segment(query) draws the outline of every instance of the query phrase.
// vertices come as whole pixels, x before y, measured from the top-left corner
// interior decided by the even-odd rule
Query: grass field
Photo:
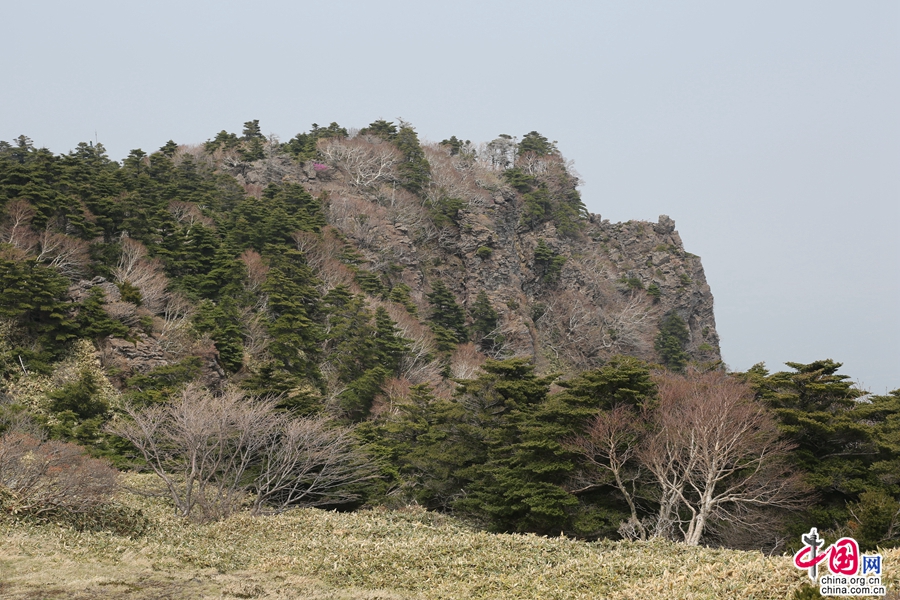
[[[140,508],[149,519],[148,531],[135,539],[106,532],[78,532],[65,525],[0,522],[0,599],[87,598],[171,599],[192,598],[290,598],[366,600],[387,599],[615,599],[636,598],[705,599],[788,599],[806,576],[791,565],[788,557],[765,557],[758,553],[695,548],[664,542],[633,543],[619,542],[587,543],[564,538],[547,538],[529,535],[497,535],[476,531],[453,519],[417,509],[340,513],[305,508],[274,517],[235,516],[222,522],[203,525],[187,524],[174,517],[164,502],[123,494],[121,502]],[[885,578],[891,591],[898,586],[894,566],[900,564],[900,551],[889,551],[885,557]]]

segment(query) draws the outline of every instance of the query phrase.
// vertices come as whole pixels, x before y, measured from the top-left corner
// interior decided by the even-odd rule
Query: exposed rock
[[[632,354],[651,361],[659,360],[653,346],[662,317],[675,311],[689,327],[690,341],[686,349],[695,360],[720,360],[712,298],[699,257],[685,251],[673,219],[661,214],[657,223],[638,221],[611,223],[594,214],[582,220],[580,232],[562,234],[552,219],[532,227],[523,222],[525,199],[505,184],[491,190],[492,203],[484,202],[484,188],[477,177],[461,185],[454,192],[459,198],[474,198],[453,222],[433,226],[421,200],[406,206],[397,206],[394,189],[355,190],[335,177],[328,185],[313,181],[307,183],[314,196],[327,189],[330,200],[329,222],[349,238],[369,261],[368,269],[384,272],[386,278],[409,285],[422,315],[428,311],[422,300],[433,280],[442,279],[469,310],[483,289],[500,317],[498,356],[531,355],[542,370],[592,368],[615,354]],[[535,251],[541,241],[559,259],[553,264],[536,260]],[[497,186],[498,175],[489,173],[481,178]],[[452,183],[452,173],[443,172],[439,174]]]
[[[81,280],[71,285],[68,291],[69,297],[76,302],[83,302],[88,296],[92,287],[99,287],[104,291],[106,303],[112,303],[121,301],[121,293],[118,287],[112,282],[108,282],[105,278],[99,276],[89,280]]]

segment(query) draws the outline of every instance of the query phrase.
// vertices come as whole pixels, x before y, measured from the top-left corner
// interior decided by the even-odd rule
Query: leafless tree
[[[355,500],[358,496],[350,486],[375,477],[375,469],[356,448],[351,428],[337,427],[320,418],[291,418],[279,415],[274,437],[267,446],[266,453],[254,483],[256,498],[253,511],[257,513],[282,511],[292,506],[317,506],[325,504],[336,504]]]
[[[350,183],[359,188],[367,188],[381,182],[391,181],[396,178],[394,168],[403,159],[400,151],[390,143],[379,140],[370,140],[359,137],[352,139],[333,137],[319,140],[317,147],[320,154],[326,162],[341,169],[348,176]]]
[[[484,363],[486,358],[473,343],[470,342],[458,345],[450,359],[450,366],[451,374],[454,379],[474,379],[476,375]]]
[[[637,499],[637,484],[642,475],[642,468],[636,459],[643,432],[640,426],[641,418],[628,406],[618,406],[607,412],[598,414],[591,422],[586,433],[568,442],[567,446],[585,459],[586,470],[573,479],[572,493],[580,493],[611,482],[621,493],[629,507],[630,517],[626,524],[634,533],[634,537],[646,539],[649,534],[638,512]]]
[[[195,308],[189,300],[179,293],[171,292],[166,295],[165,304],[159,317],[154,319],[154,327],[158,332],[157,338],[160,346],[165,352],[175,355],[181,354],[190,344],[188,331]]]
[[[239,260],[244,264],[247,270],[247,279],[246,290],[251,293],[257,292],[265,281],[269,270],[269,268],[259,253],[252,249],[247,249],[239,256]]]
[[[604,294],[601,301],[578,289],[566,289],[547,299],[545,311],[537,323],[545,345],[570,364],[579,369],[588,369],[596,366],[600,361],[613,355],[626,353],[640,355],[647,354],[652,346],[655,310],[646,299],[636,292],[626,296],[614,291]]]
[[[121,242],[122,252],[116,267],[113,271],[113,275],[117,283],[123,283],[127,282],[135,287],[140,291],[142,304],[154,314],[158,314],[163,308],[166,302],[168,281],[163,272],[162,265],[158,259],[150,259],[145,247],[139,241],[124,237]]]
[[[109,501],[117,487],[117,472],[104,461],[87,456],[83,449],[73,444],[54,440],[44,441],[32,435],[16,431],[9,431],[0,438],[0,487],[10,493],[14,510],[32,514],[42,514],[59,510],[78,513],[89,511]]]
[[[76,279],[82,275],[89,261],[87,242],[63,234],[45,230],[37,236],[35,246],[36,260],[56,270],[69,279]]]
[[[479,161],[489,166],[495,170],[503,171],[513,165],[515,161],[517,146],[516,138],[506,135],[501,136],[483,146],[479,147],[478,153]]]
[[[455,198],[465,201],[468,210],[476,209],[486,204],[490,195],[476,183],[476,173],[471,160],[463,160],[458,156],[450,156],[447,147],[434,144],[425,144],[423,150],[431,168],[431,181],[429,186],[425,191],[425,196],[432,204],[436,204],[444,198]]]
[[[332,197],[327,208],[328,222],[356,241],[361,249],[376,252],[383,250],[384,234],[390,227],[388,222],[387,211],[384,207],[355,196],[340,195]]]
[[[34,234],[31,228],[31,222],[35,213],[33,207],[27,202],[23,200],[14,200],[6,206],[6,216],[0,228],[0,242],[6,243],[23,250],[28,250],[33,243]]]
[[[640,459],[653,474],[661,490],[663,499],[675,503],[685,511],[686,517],[678,520],[685,544],[698,545],[710,522],[721,521],[751,524],[747,514],[761,508],[798,508],[806,495],[798,475],[790,469],[788,458],[793,446],[781,439],[775,421],[755,399],[748,386],[723,373],[715,371],[706,373],[691,372],[686,375],[667,374],[657,377],[660,403],[655,416],[655,432],[641,450]]]
[[[238,390],[228,389],[218,396],[196,385],[190,385],[172,403],[144,408],[125,407],[129,419],[114,422],[108,429],[131,442],[163,484],[181,516],[209,520],[227,516],[253,495],[252,505],[256,512],[279,511],[289,506],[344,502],[354,497],[345,486],[371,478],[373,474],[355,448],[349,430],[331,426],[321,418],[290,418],[275,410],[275,400],[247,398]]]
[[[201,224],[207,227],[214,227],[214,223],[212,219],[203,215],[201,210],[195,203],[179,201],[171,201],[168,207],[170,213],[176,221],[186,228],[184,234],[185,235],[189,234],[194,225]]]
[[[403,307],[395,303],[386,303],[382,305],[387,309],[389,315],[396,325],[399,335],[410,341],[410,349],[402,356],[399,372],[400,377],[409,380],[412,384],[431,383],[437,383],[440,379],[441,366],[438,361],[432,358],[436,355],[433,334],[430,329],[413,316]]]
[[[697,545],[711,529],[762,531],[771,520],[771,513],[799,508],[807,495],[799,477],[790,467],[788,459],[792,446],[781,439],[774,420],[754,398],[748,386],[721,372],[690,372],[686,375],[668,374],[656,375],[660,402],[652,408],[640,410],[620,406],[595,417],[585,434],[570,441],[569,447],[583,458],[585,469],[571,484],[575,491],[585,491],[603,485],[613,485],[622,495],[630,508],[630,516],[620,529],[624,536],[680,538],[688,545]],[[655,514],[641,517],[641,507],[650,503],[656,507]],[[758,518],[764,511],[770,514],[768,521]]]

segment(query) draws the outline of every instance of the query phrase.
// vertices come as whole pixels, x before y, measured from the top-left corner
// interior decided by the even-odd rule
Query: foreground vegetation
[[[254,517],[244,513],[210,524],[190,524],[175,516],[169,504],[123,493],[118,500],[127,507],[141,510],[147,523],[144,533],[130,536],[101,531],[78,531],[66,525],[7,521],[0,523],[0,595],[5,598],[197,598],[201,597],[379,599],[424,598],[547,598],[789,598],[806,578],[783,556],[767,557],[759,553],[691,547],[664,541],[588,543],[567,538],[484,533],[451,518],[417,508],[343,513],[303,508],[272,517]],[[889,590],[895,587],[900,551],[892,550],[885,557]]]

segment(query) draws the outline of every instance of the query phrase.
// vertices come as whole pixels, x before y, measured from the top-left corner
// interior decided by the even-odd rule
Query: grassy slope
[[[0,598],[231,598],[404,599],[625,598],[786,598],[803,581],[803,574],[792,567],[787,557],[766,558],[757,553],[691,548],[669,543],[585,543],[568,539],[515,535],[493,535],[471,529],[450,518],[421,511],[368,511],[346,514],[306,509],[275,517],[254,518],[244,514],[210,525],[187,525],[174,518],[163,502],[124,497],[129,504],[140,503],[154,524],[146,535],[134,540],[107,533],[80,533],[55,525],[0,524]],[[900,563],[900,552],[891,552],[885,559],[890,588],[895,590],[894,566]]]

